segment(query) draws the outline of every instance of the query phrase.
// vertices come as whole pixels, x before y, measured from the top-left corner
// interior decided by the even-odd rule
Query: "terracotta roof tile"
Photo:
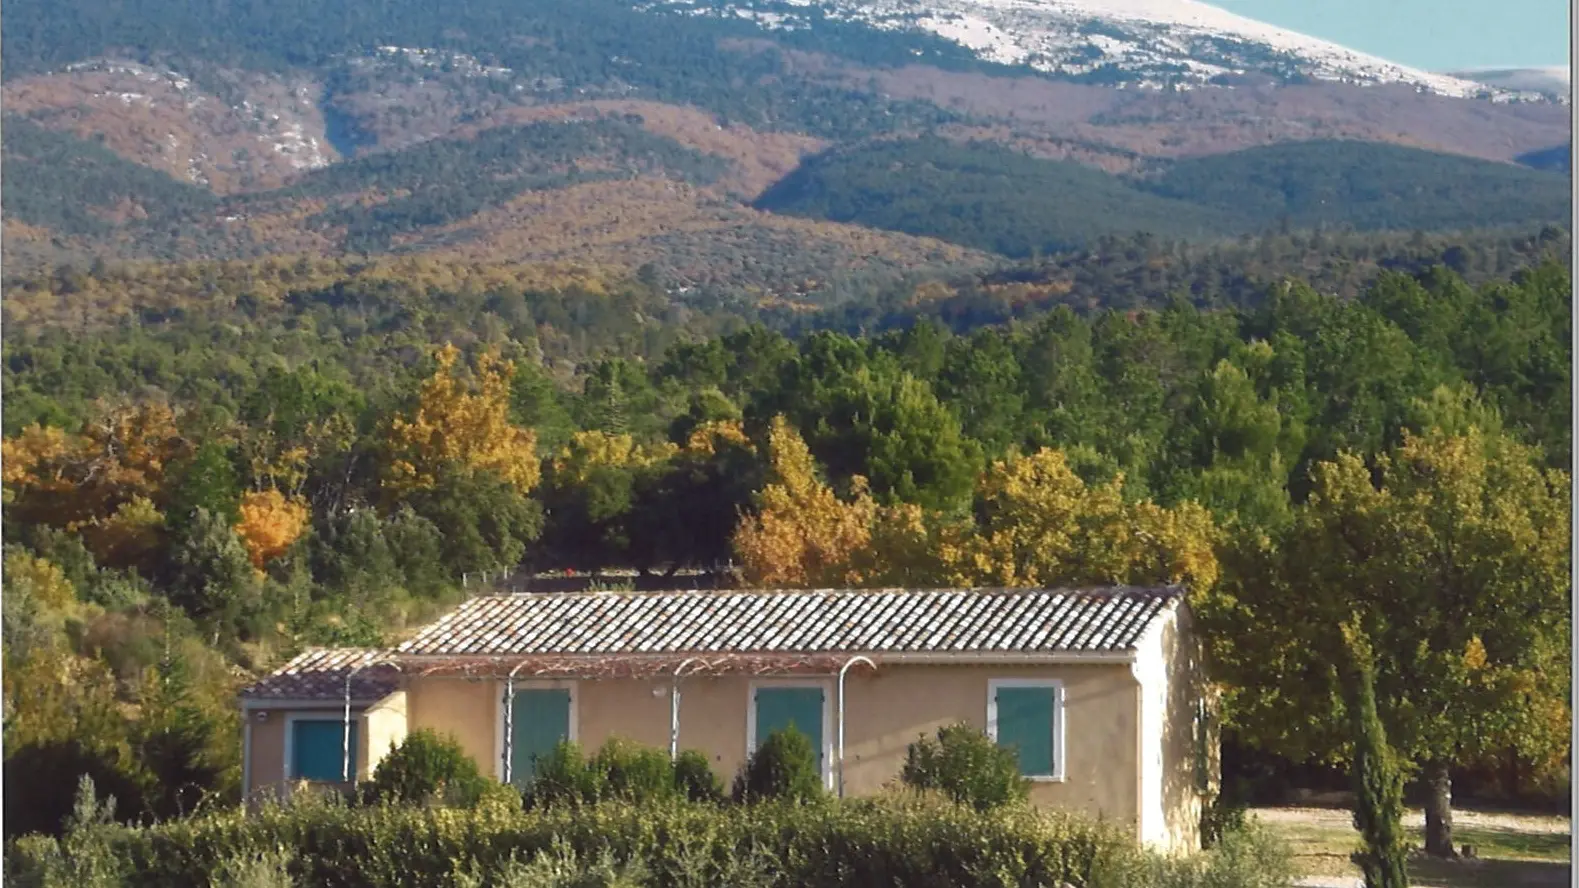
[[[359,648],[312,648],[298,655],[282,667],[242,691],[242,697],[248,699],[306,700],[344,699],[347,675],[358,669],[351,677],[352,701],[374,701],[396,690],[398,673],[393,666],[375,662],[381,659],[381,651]]]
[[[829,653],[1054,653],[1132,651],[1147,628],[1182,599],[1182,589],[1121,587],[1095,590],[1039,589],[742,591],[712,592],[507,594],[475,597],[395,649],[399,656],[724,654]]]

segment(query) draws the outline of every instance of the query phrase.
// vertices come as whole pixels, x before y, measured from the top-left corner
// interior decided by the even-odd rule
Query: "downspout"
[[[355,784],[355,777],[351,770],[350,728],[351,724],[351,684],[353,677],[361,671],[384,661],[386,656],[375,653],[356,666],[349,670],[346,676],[344,688],[342,732],[342,782]]]
[[[351,683],[353,676],[363,668],[366,662],[348,671],[346,676],[344,688],[344,701],[342,732],[342,782],[350,783],[352,779],[350,772],[350,721],[351,699]]]
[[[843,799],[845,791],[845,677],[850,667],[859,662],[865,664],[876,670],[875,664],[865,656],[854,656],[841,667],[838,674],[837,693],[837,733],[838,797]]]
[[[672,680],[671,699],[670,752],[671,762],[677,761],[679,746],[680,715],[680,679],[685,668],[702,659],[693,657],[682,661],[675,669]]]
[[[505,720],[502,759],[503,782],[507,785],[512,783],[513,747],[513,714],[514,682],[517,672],[526,665],[526,661],[521,661],[511,670],[507,677],[506,694],[504,700]]]

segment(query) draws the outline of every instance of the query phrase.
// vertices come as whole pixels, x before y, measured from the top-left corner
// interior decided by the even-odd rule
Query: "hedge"
[[[637,865],[650,886],[723,885],[734,882],[742,860],[755,861],[774,885],[799,888],[864,888],[899,885],[914,888],[1139,885],[1121,874],[1143,870],[1146,861],[1127,833],[1082,818],[1017,809],[984,815],[952,804],[863,800],[816,806],[774,803],[735,807],[680,803],[639,808],[619,803],[528,811],[506,803],[487,802],[473,809],[390,806],[355,807],[320,801],[268,807],[249,816],[238,809],[135,829],[106,823],[94,828],[92,842],[79,834],[64,841],[74,855],[90,854],[121,871],[108,884],[135,886],[206,885],[232,861],[294,851],[290,871],[297,884],[343,888],[450,886],[476,872],[492,872],[558,847],[568,847],[581,860],[609,859]],[[7,879],[22,885],[43,885],[45,871],[81,871],[84,861],[62,861],[56,841],[34,836],[7,848]]]

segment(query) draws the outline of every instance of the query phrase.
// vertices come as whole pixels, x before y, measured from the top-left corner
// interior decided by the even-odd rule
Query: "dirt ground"
[[[1411,884],[1419,888],[1558,888],[1571,884],[1571,822],[1568,818],[1497,811],[1454,810],[1455,844],[1475,846],[1476,860],[1439,861],[1418,856],[1410,863]],[[1254,809],[1250,815],[1290,842],[1302,877],[1296,884],[1302,888],[1364,888],[1358,872],[1348,858],[1356,843],[1350,811],[1340,808],[1288,807]],[[1405,823],[1423,839],[1424,814],[1418,809],[1406,813]]]
[[[1453,817],[1455,829],[1473,828],[1554,835],[1568,835],[1571,830],[1571,821],[1560,817],[1488,811],[1454,810]],[[1252,814],[1266,824],[1294,823],[1309,826],[1346,830],[1351,828],[1352,812],[1346,809],[1307,807],[1254,808]],[[1417,829],[1424,829],[1424,812],[1416,809],[1406,812],[1405,825]]]

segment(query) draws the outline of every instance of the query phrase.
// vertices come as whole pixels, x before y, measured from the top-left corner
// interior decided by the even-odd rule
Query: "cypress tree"
[[[1374,667],[1368,643],[1358,631],[1345,626],[1345,634],[1351,657],[1350,717],[1354,734],[1353,776],[1356,793],[1354,823],[1364,845],[1350,857],[1362,870],[1366,888],[1408,888],[1407,856],[1403,823],[1404,774],[1394,751],[1389,747],[1376,705]]]

